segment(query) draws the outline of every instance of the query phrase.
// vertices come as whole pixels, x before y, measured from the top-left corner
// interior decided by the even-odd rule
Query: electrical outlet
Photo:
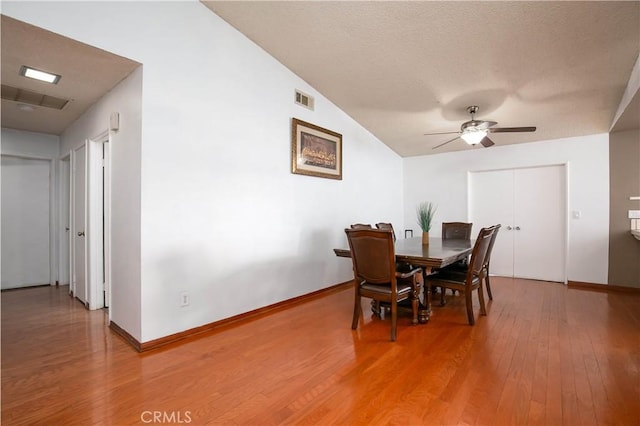
[[[180,306],[183,307],[187,306],[190,304],[190,300],[189,293],[185,291],[184,291],[180,293]]]

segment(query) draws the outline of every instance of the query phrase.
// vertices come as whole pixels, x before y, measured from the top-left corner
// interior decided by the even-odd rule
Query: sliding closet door
[[[518,277],[562,282],[565,278],[565,196],[566,192],[565,177],[565,169],[562,165],[536,168],[518,169],[514,175],[514,229],[513,233],[514,241],[514,275]]]
[[[507,225],[513,224],[514,210],[513,196],[514,190],[513,170],[495,171],[473,173],[470,182],[470,207],[473,238],[478,235],[481,228],[498,224],[503,224],[493,249],[491,268],[491,274],[501,276],[513,276],[514,241],[512,233],[506,230]]]
[[[491,273],[494,275],[562,282],[565,280],[566,226],[566,187],[564,166],[539,167],[472,173],[470,180],[470,218],[474,225],[474,235],[483,227],[499,223],[503,225],[499,232],[491,259]]]

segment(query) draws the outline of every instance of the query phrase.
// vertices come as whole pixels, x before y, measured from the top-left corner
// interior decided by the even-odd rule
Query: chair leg
[[[478,287],[478,296],[480,304],[481,314],[482,315],[486,316],[487,314],[485,304],[484,293],[482,283],[481,281]]]
[[[391,335],[390,340],[392,341],[396,341],[397,327],[397,302],[396,300],[392,300],[391,305]]]
[[[379,317],[382,317],[382,315],[380,303],[378,300],[372,300],[371,303],[371,309],[373,314]]]
[[[463,292],[465,293],[466,306],[467,314],[469,325],[474,325],[475,321],[473,312],[472,293],[472,292],[467,289]]]
[[[489,277],[488,272],[485,278],[485,281],[487,292],[489,299],[489,300],[493,300],[490,284]]]
[[[356,292],[353,315],[352,324],[352,329],[356,330],[358,325],[360,314],[361,316],[361,299],[360,295]]]

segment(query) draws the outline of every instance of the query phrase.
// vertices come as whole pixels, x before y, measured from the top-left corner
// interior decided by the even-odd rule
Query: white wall
[[[559,164],[569,164],[569,200],[568,213],[578,209],[582,214],[580,219],[569,219],[569,234],[568,279],[572,281],[606,284],[608,271],[609,205],[609,165],[608,134],[595,135],[497,147],[487,149],[480,147],[467,151],[409,158],[404,159],[405,223],[419,229],[415,223],[415,206],[422,201],[432,201],[439,205],[436,217],[436,224],[431,232],[437,234],[441,232],[440,222],[445,221],[468,220],[468,172]]]
[[[1,150],[3,155],[11,155],[34,158],[47,159],[56,159],[59,154],[59,136],[2,128],[1,133]]]
[[[389,221],[402,230],[402,161],[399,157],[320,94],[198,2],[68,2],[21,3],[3,2],[3,13],[143,63],[140,210],[141,282],[113,282],[113,292],[120,285],[140,289],[140,331],[111,318],[136,338],[144,342],[252,310],[351,279],[350,261],[334,257],[332,247],[347,245],[343,229],[351,223]],[[296,175],[290,173],[291,117],[295,117],[343,134],[343,181]],[[296,87],[316,97],[314,113],[292,103]],[[180,308],[180,292],[190,293],[191,305]],[[133,218],[135,205],[126,213]]]
[[[66,156],[71,151],[85,143],[87,139],[93,139],[108,130],[111,112],[120,113],[120,130],[110,133],[108,145],[111,170],[111,288],[110,319],[133,336],[139,337],[141,333],[141,315],[140,311],[141,299],[141,227],[140,223],[141,199],[140,171],[141,161],[141,122],[142,66],[133,72],[95,104],[78,120],[65,130],[61,136],[61,155]]]

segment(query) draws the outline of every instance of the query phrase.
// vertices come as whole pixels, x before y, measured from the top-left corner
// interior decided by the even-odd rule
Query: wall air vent
[[[2,84],[1,87],[1,96],[3,100],[15,101],[24,104],[39,106],[61,110],[68,104],[69,100],[43,94]]]
[[[314,110],[314,98],[307,94],[297,89],[295,91],[295,103],[299,105],[303,106],[311,110]]]

